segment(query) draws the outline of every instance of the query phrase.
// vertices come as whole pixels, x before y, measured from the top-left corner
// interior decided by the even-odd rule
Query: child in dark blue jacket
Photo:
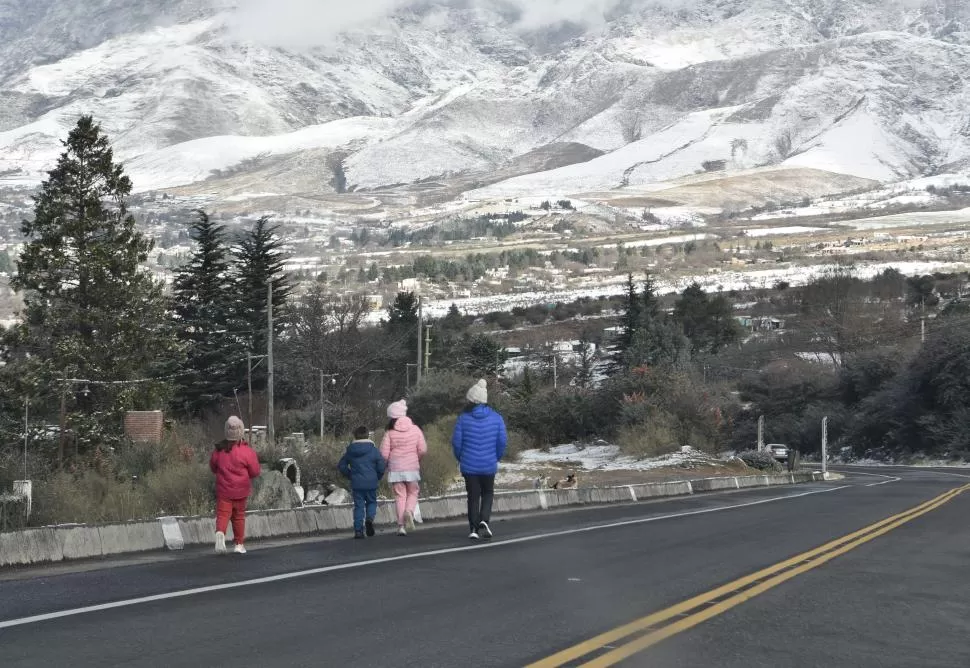
[[[385,472],[386,464],[374,442],[369,439],[369,431],[367,427],[361,426],[354,431],[354,441],[350,443],[345,453],[337,465],[342,475],[350,479],[354,503],[354,526],[356,539],[362,539],[365,535],[374,536],[374,521],[377,511],[377,491],[379,483]]]

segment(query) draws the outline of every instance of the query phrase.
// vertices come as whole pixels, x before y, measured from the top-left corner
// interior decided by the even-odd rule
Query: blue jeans
[[[354,489],[352,491],[354,502],[354,509],[353,514],[355,531],[363,531],[364,527],[365,513],[365,504],[366,506],[366,518],[373,520],[377,512],[377,490],[364,490]]]

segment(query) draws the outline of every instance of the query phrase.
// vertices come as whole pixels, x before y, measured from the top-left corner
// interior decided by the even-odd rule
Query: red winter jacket
[[[216,494],[219,499],[235,500],[247,498],[252,490],[251,479],[260,475],[260,465],[255,451],[244,441],[239,441],[225,450],[214,449],[210,459],[210,468],[216,477]]]

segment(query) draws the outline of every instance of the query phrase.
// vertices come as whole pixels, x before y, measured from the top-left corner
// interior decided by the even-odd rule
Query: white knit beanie
[[[485,404],[488,402],[487,383],[485,379],[481,379],[474,385],[470,388],[466,394],[466,398],[470,403],[479,404]]]
[[[387,409],[387,417],[391,419],[399,419],[405,417],[407,413],[407,407],[406,400],[401,400],[390,404]]]
[[[230,416],[225,424],[225,437],[227,441],[234,442],[244,440],[245,428],[243,421],[237,416]]]

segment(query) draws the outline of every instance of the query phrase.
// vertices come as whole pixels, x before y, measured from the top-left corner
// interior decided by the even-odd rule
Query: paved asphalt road
[[[970,481],[954,470],[856,469],[843,481],[495,519],[496,538],[490,545],[468,545],[461,524],[425,527],[406,539],[387,533],[366,541],[323,539],[271,546],[252,545],[249,555],[220,557],[200,551],[154,558],[0,573],[0,666],[163,666],[167,668],[210,666],[523,666],[805,552],[914,507]],[[710,603],[670,617],[667,637],[619,663],[626,666],[970,667],[970,491],[873,536],[816,566],[796,559],[777,586],[728,598],[727,610]],[[591,643],[591,653],[570,663],[550,661],[542,665],[610,665],[609,652],[659,628],[654,626],[622,639]],[[90,607],[94,610],[10,625],[10,621]]]

